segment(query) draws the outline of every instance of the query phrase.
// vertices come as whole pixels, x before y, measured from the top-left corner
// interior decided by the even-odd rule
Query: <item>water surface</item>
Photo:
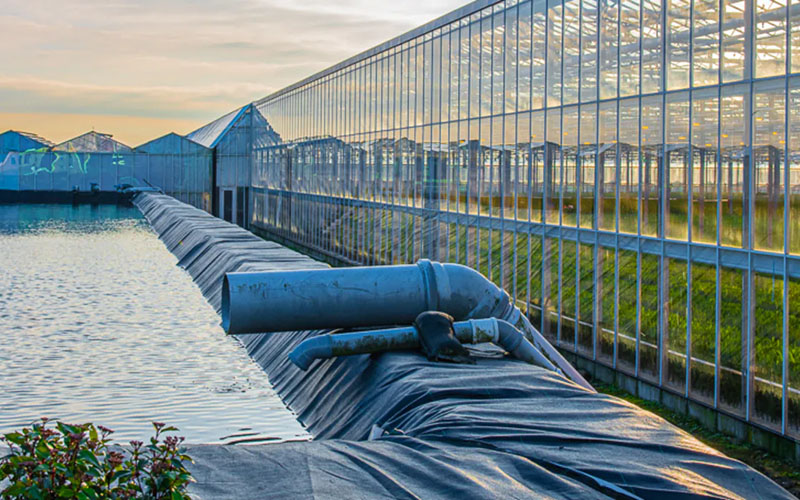
[[[259,442],[309,437],[278,398],[260,367],[252,361],[236,339],[224,335],[218,316],[135,208],[111,206],[30,205],[0,205],[0,380],[0,434],[27,425],[43,415],[73,423],[94,422],[114,429],[117,440],[141,439],[151,435],[150,421],[161,421],[178,427],[189,443]]]

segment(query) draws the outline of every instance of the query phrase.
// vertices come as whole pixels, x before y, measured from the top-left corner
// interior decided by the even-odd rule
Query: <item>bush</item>
[[[91,424],[71,425],[56,421],[50,428],[48,419],[44,418],[29,428],[6,434],[0,440],[10,447],[10,454],[0,459],[0,483],[7,480],[10,484],[0,492],[0,497],[14,499],[52,499],[63,498],[92,499],[188,499],[185,488],[192,479],[183,463],[192,459],[179,447],[185,438],[162,435],[178,429],[154,422],[155,433],[147,445],[139,441],[131,441],[129,448],[109,448],[111,429]]]

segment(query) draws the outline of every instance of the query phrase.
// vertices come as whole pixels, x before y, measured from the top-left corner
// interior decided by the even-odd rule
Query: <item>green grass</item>
[[[664,344],[673,352],[686,353],[687,329],[691,331],[691,356],[713,364],[717,354],[717,269],[713,266],[667,258],[663,276],[659,277],[659,256],[641,254],[641,272],[637,272],[637,252],[569,241],[479,227],[441,223],[437,229],[448,237],[439,239],[439,258],[471,266],[505,287],[538,327],[544,318],[543,333],[566,348],[597,354],[601,361],[610,362],[615,354],[613,329],[620,331],[616,347],[617,363],[624,368],[636,366],[636,343],[622,335],[643,340],[639,348],[640,371],[644,376],[657,374],[660,352],[645,343],[658,344],[660,310],[666,313]],[[367,263],[378,253],[377,263],[412,263],[423,255],[423,238],[434,222],[402,212],[333,205],[324,224],[334,253]],[[755,311],[751,319],[755,333],[751,350],[754,376],[779,384],[783,383],[783,295],[785,286],[789,297],[788,380],[790,387],[800,388],[800,280],[783,281],[782,277],[756,273],[754,281]],[[722,369],[719,382],[720,403],[736,408],[743,404],[743,377],[729,370],[741,371],[748,351],[745,332],[747,274],[739,269],[720,268],[719,358]],[[687,380],[686,359],[674,354],[664,356],[665,383],[680,390],[689,382],[693,395],[712,398],[715,388],[715,372],[702,363],[692,362]],[[781,425],[782,399],[780,388],[757,382],[752,393],[756,419],[767,425]],[[299,241],[308,241],[310,224],[320,218],[300,209],[291,220],[291,237]],[[722,215],[724,228],[741,228],[741,214],[726,203]],[[705,203],[703,227],[706,232],[716,232],[716,203]],[[789,429],[800,429],[800,397],[789,400]],[[670,220],[677,225],[689,222],[679,200],[671,200]],[[763,221],[766,207],[756,203],[757,221]],[[658,298],[659,280],[665,280],[666,297]],[[527,198],[515,200],[524,213],[528,207]],[[605,203],[600,211],[613,214],[614,206]],[[773,227],[774,239],[782,241],[783,232]],[[629,200],[620,207],[624,213],[633,209]],[[594,318],[594,301],[600,305],[599,317]],[[582,204],[581,220],[594,213],[584,212]],[[531,206],[541,206],[541,200],[533,199]],[[741,205],[741,200],[732,200],[734,208]],[[615,304],[615,286],[620,299]],[[556,319],[561,316],[560,334]],[[303,203],[295,201],[296,210]]]

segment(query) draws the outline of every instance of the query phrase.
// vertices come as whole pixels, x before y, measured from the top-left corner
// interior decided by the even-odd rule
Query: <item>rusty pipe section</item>
[[[463,265],[421,260],[413,265],[336,268],[294,271],[239,273],[227,273],[224,279],[221,300],[222,325],[228,334],[238,334],[343,328],[347,329],[412,324],[417,315],[426,311],[439,311],[447,313],[457,321],[472,319],[495,318],[507,321],[521,331],[564,375],[585,388],[595,390],[540,333],[512,303],[507,293],[476,271]]]
[[[321,335],[307,339],[298,345],[289,355],[289,359],[302,370],[307,370],[315,360],[350,355],[402,350],[417,350],[420,346],[419,332],[414,326],[381,330]],[[460,343],[471,344],[490,342],[504,349],[517,359],[555,371],[556,367],[528,341],[521,332],[508,322],[492,318],[453,322],[453,330]]]

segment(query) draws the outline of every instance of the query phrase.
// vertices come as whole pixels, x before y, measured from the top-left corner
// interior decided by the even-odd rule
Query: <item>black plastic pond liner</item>
[[[192,470],[197,481],[190,491],[204,498],[581,498],[792,498],[790,494],[756,471],[713,450],[662,419],[612,396],[591,393],[556,373],[511,359],[478,359],[476,365],[429,362],[422,354],[409,352],[351,356],[317,362],[305,373],[288,360],[288,353],[302,341],[320,332],[292,332],[241,336],[249,353],[266,371],[274,388],[314,437],[314,442],[272,444],[252,447],[193,446],[190,451],[196,462]],[[324,268],[328,266],[277,244],[264,241],[250,233],[164,195],[142,193],[134,202],[219,312],[222,277],[227,272]]]

